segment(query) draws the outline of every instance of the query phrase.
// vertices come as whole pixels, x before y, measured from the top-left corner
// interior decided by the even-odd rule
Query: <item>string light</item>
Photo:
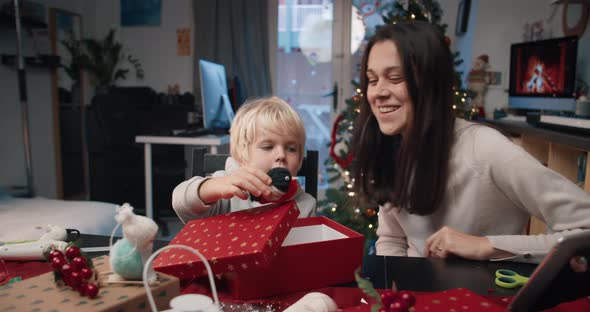
[[[347,177],[348,175],[349,177],[350,173],[349,171],[345,171],[344,173]]]
[[[415,17],[415,14],[412,13],[411,15],[411,19],[415,19],[416,15]]]
[[[456,107],[458,106],[454,105],[451,107],[455,110],[458,108]]]
[[[372,229],[374,227],[372,226],[374,225],[370,224],[367,226]]]
[[[359,214],[360,213],[360,209],[358,208],[356,208],[355,211],[355,213]]]
[[[332,207],[331,210],[332,212],[336,212],[336,207]]]
[[[351,197],[355,196],[355,192],[350,192],[349,191],[348,196]]]
[[[347,187],[348,188],[350,189],[354,186],[352,184],[348,184]]]
[[[465,98],[461,98],[461,102],[465,102]]]

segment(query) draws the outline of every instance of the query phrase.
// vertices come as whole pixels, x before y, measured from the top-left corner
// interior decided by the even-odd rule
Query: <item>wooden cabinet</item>
[[[583,188],[586,192],[590,192],[590,174],[589,165],[585,169],[585,177],[583,181],[578,181],[579,165],[579,160],[581,155],[587,155],[586,159],[590,158],[590,137],[588,137],[541,128],[533,126],[523,121],[509,121],[496,120],[492,121],[485,121],[511,138],[512,141],[521,146],[539,161],[555,171],[561,174],[573,182]],[[543,222],[533,217],[530,224],[529,230],[529,234],[537,234],[546,232],[546,227]]]

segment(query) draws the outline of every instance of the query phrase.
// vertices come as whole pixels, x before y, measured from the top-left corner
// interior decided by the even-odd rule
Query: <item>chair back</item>
[[[191,172],[193,176],[199,176],[204,177],[220,170],[224,170],[226,159],[230,156],[227,154],[212,154],[206,153],[207,149],[205,148],[193,148],[192,167]],[[305,178],[305,192],[317,199],[318,181],[318,172],[319,168],[318,157],[318,151],[314,150],[308,150],[305,155],[302,166],[296,176]]]

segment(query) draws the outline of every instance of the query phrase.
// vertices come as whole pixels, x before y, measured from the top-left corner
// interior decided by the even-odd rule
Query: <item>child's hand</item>
[[[270,187],[272,180],[266,173],[259,169],[247,166],[244,166],[239,168],[231,174],[223,177],[212,178],[203,182],[199,189],[199,196],[204,203],[211,203],[221,199],[229,199],[236,196],[244,200],[248,198],[248,193],[258,197],[271,195],[271,191]]]

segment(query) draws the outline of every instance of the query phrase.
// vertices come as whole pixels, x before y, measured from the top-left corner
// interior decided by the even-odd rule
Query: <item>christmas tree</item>
[[[364,235],[365,239],[365,250],[370,254],[374,253],[373,245],[376,238],[378,204],[367,202],[357,198],[351,189],[354,182],[350,176],[354,165],[354,154],[351,148],[352,130],[362,102],[362,95],[358,82],[352,81],[355,88],[355,95],[345,101],[346,106],[336,118],[333,124],[330,147],[330,157],[325,162],[331,187],[326,192],[326,198],[318,203],[323,215],[328,217]],[[410,0],[405,5],[397,1],[392,10],[383,16],[384,24],[393,24],[403,20],[418,20],[427,21],[436,26],[441,32],[446,33],[447,25],[440,22],[443,12],[438,2],[434,0]],[[462,80],[459,73],[455,72],[455,80],[452,87],[455,92],[454,104],[450,102],[458,117],[472,119],[478,112],[469,105],[469,97],[473,95],[470,91],[463,89]],[[454,66],[460,65],[463,61],[460,57],[458,52],[453,52]],[[450,45],[451,41],[449,37],[445,36],[446,44]]]

